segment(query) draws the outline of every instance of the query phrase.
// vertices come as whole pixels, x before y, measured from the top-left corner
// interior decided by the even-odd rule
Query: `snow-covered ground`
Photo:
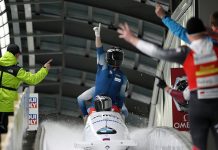
[[[183,136],[179,133],[170,128],[144,128],[128,127],[129,129],[131,139],[132,139],[138,143],[138,147],[130,149],[133,150],[156,150],[161,149],[166,150],[187,150],[191,149],[191,144],[187,142],[189,140],[181,138],[185,136]],[[43,128],[43,131],[44,135],[40,135],[42,139],[40,139],[41,143],[43,143],[43,147],[41,147],[37,150],[79,150],[74,148],[74,143],[77,142],[82,141],[83,130],[84,126],[81,122],[76,122],[71,123],[52,121],[46,121],[41,124],[41,128]]]

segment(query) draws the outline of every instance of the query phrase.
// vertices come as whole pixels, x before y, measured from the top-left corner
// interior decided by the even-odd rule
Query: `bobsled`
[[[87,150],[126,150],[130,147],[135,146],[137,146],[136,142],[130,139],[129,132],[124,120],[124,119],[121,114],[117,112],[111,111],[111,99],[108,97],[102,97],[95,100],[95,104],[96,112],[94,112],[88,116],[84,129],[83,136],[83,141],[79,142],[78,141],[75,145],[76,148]]]

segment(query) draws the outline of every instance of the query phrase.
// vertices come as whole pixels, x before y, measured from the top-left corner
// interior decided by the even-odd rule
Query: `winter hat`
[[[189,34],[193,34],[203,32],[207,31],[206,30],[206,29],[203,23],[199,18],[193,17],[189,19],[186,25],[188,35]]]
[[[19,46],[15,44],[9,44],[7,48],[7,51],[11,52],[14,56],[15,55],[18,53],[22,54],[21,53]]]

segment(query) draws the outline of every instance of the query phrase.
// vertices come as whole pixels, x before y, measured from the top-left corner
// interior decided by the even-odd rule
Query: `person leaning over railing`
[[[25,69],[19,66],[17,61],[21,53],[19,46],[15,44],[11,44],[7,47],[7,51],[0,59],[0,133],[7,133],[8,127],[7,129],[8,123],[8,117],[9,115],[13,115],[14,109],[14,101],[18,99],[18,94],[17,90],[21,83],[23,82],[30,85],[35,85],[41,82],[47,75],[50,68],[50,64],[53,60],[51,59],[43,65],[43,66],[39,71],[34,74],[25,70]]]

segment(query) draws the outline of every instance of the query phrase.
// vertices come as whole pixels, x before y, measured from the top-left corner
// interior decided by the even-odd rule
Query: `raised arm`
[[[158,17],[162,19],[162,21],[174,35],[178,37],[186,43],[190,44],[190,42],[186,34],[187,32],[185,28],[176,22],[169,16],[166,14],[163,8],[160,4],[157,4],[155,8],[155,12]]]
[[[97,53],[97,63],[98,65],[102,65],[102,66],[106,65],[105,56],[105,52],[103,48],[100,35],[101,29],[101,24],[100,22],[98,27],[94,27],[93,29],[95,33],[95,41]]]
[[[163,49],[152,43],[141,40],[133,34],[133,33],[130,29],[127,23],[124,24],[120,24],[119,26],[118,33],[120,34],[119,37],[122,38],[134,46],[138,49],[143,53],[152,57],[159,58],[157,59],[162,59],[173,62],[176,62],[182,65],[186,57],[188,51],[185,47],[174,49]]]
[[[99,23],[98,27],[94,27],[93,29],[95,33],[95,38],[96,48],[98,48],[102,47],[102,45],[100,35],[101,27],[101,23]]]
[[[20,69],[17,75],[17,79],[18,77],[23,82],[30,85],[35,85],[39,83],[47,76],[48,72],[49,71],[51,67],[50,63],[52,62],[52,59],[48,60],[50,61],[47,61],[41,69],[35,73],[32,73],[23,69],[23,68]]]

